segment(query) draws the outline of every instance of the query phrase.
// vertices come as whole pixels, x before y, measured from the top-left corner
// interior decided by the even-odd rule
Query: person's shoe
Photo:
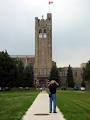
[[[57,113],[55,110],[53,113]]]
[[[53,113],[51,111],[48,113]]]

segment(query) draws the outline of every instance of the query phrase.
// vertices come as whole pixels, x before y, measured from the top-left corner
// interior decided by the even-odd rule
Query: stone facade
[[[59,68],[60,78],[60,84],[61,88],[67,88],[67,73],[68,67],[62,67],[64,68]]]
[[[35,64],[34,68],[35,72],[34,71],[35,75],[35,80],[37,85],[41,85],[41,86],[46,84],[47,82],[48,76],[49,76],[52,65],[52,14],[50,13],[47,14],[47,19],[43,19],[43,16],[42,19],[38,19],[38,17],[35,18]]]
[[[29,64],[32,64],[34,67],[35,60],[35,56],[33,55],[11,55],[10,57],[14,59],[21,60],[25,66]]]
[[[81,68],[72,68],[73,76],[75,87],[81,87],[80,84],[81,86],[82,78],[82,72]],[[68,85],[67,80],[67,73],[68,67],[64,67],[59,69],[60,73],[61,81],[61,87],[63,88],[67,88]]]

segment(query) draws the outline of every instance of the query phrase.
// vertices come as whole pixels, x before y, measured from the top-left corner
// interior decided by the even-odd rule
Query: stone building
[[[33,55],[11,55],[10,57],[14,59],[21,60],[25,66],[29,64],[33,64],[31,65],[34,66],[35,60],[35,56]]]
[[[77,89],[79,89],[81,87],[82,79],[82,72],[81,68],[72,68],[73,72],[73,76],[75,85],[74,87]]]
[[[35,18],[35,64],[34,68],[35,72],[34,71],[35,75],[35,80],[37,85],[41,85],[41,86],[46,84],[47,82],[48,76],[49,76],[52,65],[52,14],[50,13],[48,13],[47,16],[46,20],[45,18],[44,20],[42,15],[42,19],[38,19],[38,17]]]
[[[64,68],[59,68],[60,78],[60,84],[61,88],[67,88],[67,73],[68,67],[62,67]]]
[[[74,87],[79,88],[81,87],[82,77],[82,72],[81,68],[72,68],[73,76],[74,83]],[[61,83],[61,87],[63,88],[67,88],[68,84],[67,79],[67,73],[68,67],[64,67],[59,69],[60,73]]]
[[[24,65],[31,64],[33,65],[34,71],[34,76],[35,84],[38,86],[44,86],[42,85],[46,86],[47,85],[48,77],[50,73],[51,68],[53,64],[57,64],[53,61],[52,60],[52,15],[51,13],[47,13],[47,18],[45,19],[44,20],[43,15],[41,19],[38,19],[38,17],[35,18],[35,56],[33,55],[11,55],[11,57],[17,59],[17,60],[21,60],[24,64]],[[60,72],[61,80],[61,84],[63,87],[67,87],[67,79],[66,81],[67,75],[67,69],[69,68],[65,67],[62,67],[64,68],[61,68]],[[73,68],[73,72],[74,78],[75,83],[79,83],[81,80],[81,69],[79,68]]]

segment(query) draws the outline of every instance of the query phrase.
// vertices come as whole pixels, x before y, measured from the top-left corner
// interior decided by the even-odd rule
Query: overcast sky
[[[51,6],[51,10],[53,18],[53,60],[55,60],[56,61],[58,66],[68,66],[69,64],[73,67],[79,67],[81,63],[86,62],[90,59],[90,0],[53,0],[54,3]],[[37,17],[41,18],[43,14],[45,19],[48,11],[48,1],[50,0],[0,0],[0,50],[4,50],[6,49],[10,55],[34,55],[35,53],[35,17]]]

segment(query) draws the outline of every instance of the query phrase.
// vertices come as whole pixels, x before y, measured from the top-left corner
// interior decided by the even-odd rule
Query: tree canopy
[[[67,79],[68,87],[74,87],[73,76],[73,74],[71,66],[69,65],[67,72]]]
[[[30,65],[30,64],[26,66],[25,66],[21,60],[13,59],[8,55],[7,51],[4,52],[3,50],[1,53],[0,51],[0,88],[3,89],[15,87],[32,87],[34,83],[34,79],[33,66]]]
[[[58,82],[59,84],[60,80],[60,76],[59,71],[56,65],[53,65],[51,69],[50,76],[49,75],[49,80],[54,80]]]
[[[4,51],[0,52],[0,85],[2,88],[7,87],[12,87],[14,79],[15,79],[15,69],[16,71],[15,67],[16,69],[15,63],[10,57],[7,52],[8,51],[2,52]]]
[[[88,61],[85,68],[85,79],[86,81],[90,81],[90,61]]]

